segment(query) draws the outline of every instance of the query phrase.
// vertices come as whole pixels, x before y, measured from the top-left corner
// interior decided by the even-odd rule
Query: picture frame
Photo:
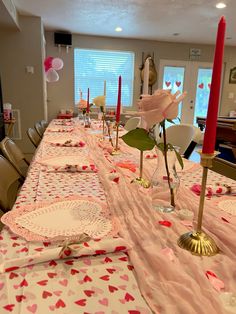
[[[229,84],[236,84],[236,67],[235,67],[231,69],[230,68],[229,80]]]

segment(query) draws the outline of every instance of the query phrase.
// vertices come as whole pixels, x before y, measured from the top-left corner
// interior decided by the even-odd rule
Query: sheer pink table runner
[[[203,227],[216,241],[222,253],[208,259],[196,257],[178,247],[177,240],[180,235],[193,229],[182,222],[178,215],[178,211],[172,214],[164,214],[156,212],[152,209],[151,190],[145,190],[135,185],[130,183],[130,179],[135,178],[138,174],[119,167],[114,167],[117,158],[121,159],[122,154],[118,157],[107,155],[107,149],[94,139],[88,136],[86,143],[102,152],[97,154],[97,165],[100,170],[99,175],[105,190],[113,192],[107,195],[108,202],[120,219],[122,226],[120,233],[124,238],[132,242],[133,249],[128,253],[135,268],[140,288],[148,303],[154,311],[158,311],[162,313],[227,313],[220,298],[220,292],[236,293],[235,269],[236,251],[236,243],[233,238],[236,233],[236,216],[226,213],[216,205],[226,199],[236,200],[234,196],[223,196],[206,199]],[[196,223],[199,198],[192,193],[189,188],[189,175],[195,183],[201,183],[201,166],[194,165],[180,175],[182,181],[178,197],[178,207],[188,209],[194,212],[194,221]],[[205,275],[209,271],[213,272],[224,283],[224,288],[219,291]],[[209,178],[214,182],[223,183],[236,187],[235,181],[210,172]],[[154,170],[155,160],[145,161],[144,168],[145,177],[150,178]],[[120,179],[115,185],[110,178],[111,167],[116,169],[116,176]],[[120,141],[122,153],[135,154],[135,150],[132,150]],[[165,201],[165,195],[159,193],[160,203]],[[167,220],[171,223],[171,227],[167,227],[162,222]],[[168,250],[172,252],[172,256],[166,254]],[[137,161],[138,151],[133,160]]]

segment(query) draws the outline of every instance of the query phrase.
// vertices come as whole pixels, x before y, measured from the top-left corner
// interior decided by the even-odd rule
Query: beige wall
[[[3,101],[11,103],[14,109],[20,109],[21,116],[22,140],[17,142],[18,144],[25,153],[29,153],[34,150],[32,145],[27,137],[26,132],[27,128],[33,126],[35,122],[44,118],[44,106],[43,83],[44,79],[42,61],[43,63],[42,50],[42,26],[41,19],[37,17],[21,17],[19,19],[20,27],[20,31],[13,31],[4,29],[0,29],[0,40],[1,44],[0,55],[0,72],[2,81]],[[34,66],[34,74],[26,73],[26,66]]]
[[[60,79],[57,83],[48,83],[48,108],[49,118],[54,118],[60,108],[69,108],[73,107],[74,102],[73,85],[74,87],[73,74],[73,48],[77,47],[82,48],[107,49],[135,51],[135,71],[134,94],[133,104],[139,98],[140,86],[140,74],[139,67],[142,62],[142,52],[147,53],[155,53],[155,62],[158,69],[160,59],[183,60],[189,60],[189,48],[200,48],[202,53],[199,61],[212,62],[214,55],[214,46],[209,45],[189,44],[182,44],[163,42],[139,40],[86,36],[74,34],[72,38],[73,45],[67,54],[64,47],[59,54],[58,48],[54,46],[53,40],[53,32],[46,32],[46,48],[47,56],[59,57],[63,59],[64,63],[64,67],[59,73]],[[229,70],[236,65],[236,48],[232,47],[226,47],[225,54],[225,80],[223,86],[222,103],[220,111],[220,115],[228,115],[229,110],[236,109],[236,104],[232,100],[228,99],[228,92],[235,92],[235,100],[236,98],[236,85],[228,83]],[[157,84],[153,87],[157,89]]]

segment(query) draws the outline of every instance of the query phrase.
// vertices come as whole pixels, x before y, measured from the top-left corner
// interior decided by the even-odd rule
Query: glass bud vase
[[[175,151],[168,150],[167,155],[167,166],[166,164],[164,156],[162,152],[158,149],[156,149],[157,155],[157,167],[153,174],[151,179],[152,195],[152,200],[153,208],[159,211],[168,213],[174,211],[177,193],[180,183],[179,178],[177,174],[175,165],[177,161]]]

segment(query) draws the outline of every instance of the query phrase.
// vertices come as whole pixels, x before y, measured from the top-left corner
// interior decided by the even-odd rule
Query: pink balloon
[[[48,57],[44,60],[44,67],[46,73],[51,67],[52,69],[52,65],[53,57],[50,56]]]
[[[50,68],[46,73],[46,78],[47,82],[55,82],[59,80],[59,76],[57,72],[52,68]]]
[[[60,70],[62,69],[64,64],[62,59],[58,58],[53,58],[52,63],[52,68],[56,70]]]

